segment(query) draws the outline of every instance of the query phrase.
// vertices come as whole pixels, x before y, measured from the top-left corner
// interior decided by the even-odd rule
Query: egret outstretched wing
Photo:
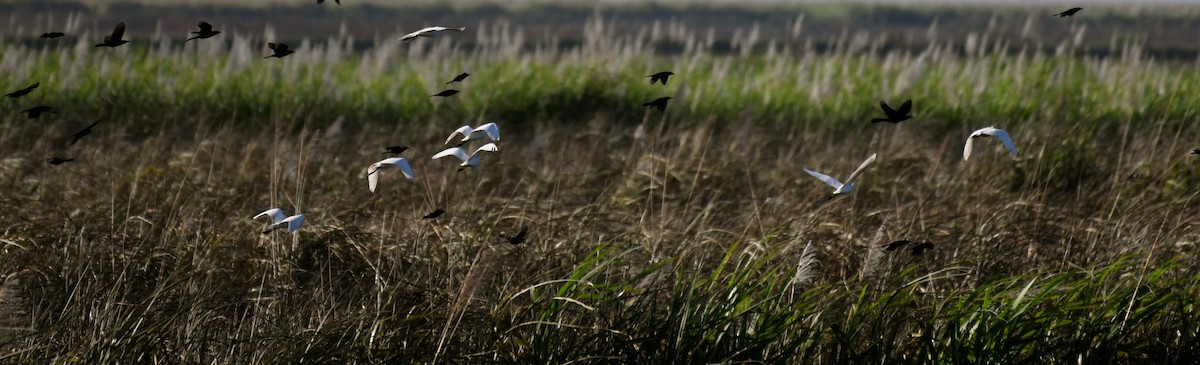
[[[874,162],[876,158],[876,154],[872,154],[869,158],[864,161],[846,180],[846,184],[852,184],[868,166]]]
[[[493,141],[500,141],[500,133],[498,125],[494,123],[488,123],[475,128],[463,141],[478,139],[485,135]]]
[[[993,135],[1002,142],[1005,146],[1014,156],[1018,156],[1018,150],[1010,136],[1005,130],[996,129]]]
[[[453,156],[464,162],[468,160],[471,156],[467,154],[465,150],[459,147],[453,147],[442,151],[434,155],[431,159],[438,159],[449,156]]]
[[[460,134],[464,139],[469,137],[475,130],[469,125],[465,125],[458,128],[449,136],[444,144],[448,144],[456,139]]]
[[[272,218],[272,223],[276,223],[281,221],[281,220],[285,219],[285,215],[281,209],[277,208],[273,208],[264,211],[260,213],[253,217],[253,219],[258,219],[264,216],[268,216]]]
[[[817,178],[827,184],[836,189],[841,188],[844,184],[832,177],[809,169],[805,169],[803,170],[812,176]]]

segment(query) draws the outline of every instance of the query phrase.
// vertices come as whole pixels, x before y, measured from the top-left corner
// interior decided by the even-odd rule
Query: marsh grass
[[[1196,196],[1200,173],[1186,154],[1197,135],[1187,127],[1196,104],[1194,65],[1161,64],[1136,54],[1101,59],[1062,53],[989,53],[990,39],[965,55],[953,50],[964,45],[938,45],[918,53],[873,51],[872,39],[846,39],[846,47],[827,54],[793,50],[720,57],[707,55],[702,31],[671,31],[694,50],[675,57],[647,56],[658,40],[614,35],[595,19],[582,46],[572,49],[515,47],[520,31],[475,34],[485,47],[467,49],[444,37],[404,48],[379,41],[377,49],[356,54],[339,38],[298,43],[296,56],[262,61],[261,37],[234,33],[221,42],[182,46],[166,41],[98,53],[84,44],[40,49],[4,44],[0,67],[18,80],[41,79],[44,87],[29,100],[3,101],[6,111],[33,101],[62,106],[63,113],[35,122],[7,115],[0,129],[0,211],[4,212],[0,269],[20,286],[4,285],[5,298],[19,290],[30,329],[0,332],[0,360],[7,362],[371,363],[444,362],[548,363],[801,362],[864,363],[1177,362],[1200,354],[1195,298]],[[432,159],[450,129],[493,119],[505,128],[500,152],[468,172]],[[385,174],[376,193],[368,193],[362,170],[393,143],[408,144],[416,182]],[[881,156],[852,195],[827,202],[828,187],[798,171],[802,167],[846,173],[873,151]],[[1009,129],[1022,151],[1017,159],[987,140],[968,164],[960,159],[963,140],[971,129],[992,124]],[[262,234],[252,215],[272,206],[309,217],[300,235]],[[914,98],[917,119],[893,127],[865,123],[879,99]],[[428,94],[463,69],[472,72],[459,97],[430,102]],[[877,248],[893,239],[932,241],[937,249],[920,256]],[[73,148],[60,139],[97,115],[109,121]],[[645,75],[668,67],[682,76],[666,87],[646,85]],[[676,96],[666,113],[643,110],[638,104],[659,95]],[[530,241],[514,247],[498,237],[529,226]],[[62,153],[80,161],[47,167],[44,158]],[[434,222],[418,219],[439,206],[449,213]],[[738,44],[760,44],[748,30]]]

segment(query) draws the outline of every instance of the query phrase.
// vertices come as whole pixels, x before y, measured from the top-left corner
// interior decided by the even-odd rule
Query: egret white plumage
[[[453,147],[442,151],[434,155],[432,159],[437,159],[449,156],[456,156],[461,162],[459,172],[468,167],[477,167],[480,163],[480,152],[498,152],[498,146],[493,143],[488,143],[478,148],[472,153],[468,155],[465,149],[458,147]]]
[[[500,141],[500,131],[498,126],[493,121],[473,128],[469,125],[464,125],[456,130],[449,136],[444,144],[448,144],[452,141],[455,140],[458,135],[462,135],[463,137],[460,141],[459,145],[472,140],[481,139],[486,136],[493,141]]]
[[[369,191],[375,192],[378,180],[378,170],[388,167],[395,167],[399,169],[409,181],[415,180],[415,176],[409,163],[405,158],[394,157],[385,159],[370,165],[367,170],[367,177],[369,185]]]
[[[835,190],[831,196],[831,199],[839,195],[849,193],[855,190],[854,182],[869,165],[874,162],[876,158],[876,154],[873,154],[868,158],[848,177],[844,183],[830,176],[814,171],[808,169],[804,169],[805,172],[827,184],[835,188]]]
[[[465,31],[466,27],[450,28],[439,26],[434,26],[430,27],[427,27],[411,33],[409,33],[400,38],[401,41],[407,42],[419,37],[432,37],[443,31],[455,31],[460,32]]]
[[[285,217],[281,220],[268,226],[263,232],[263,234],[268,234],[272,231],[277,229],[286,228],[289,233],[296,233],[301,227],[305,217],[301,214]]]
[[[989,126],[975,131],[968,138],[965,145],[963,155],[964,161],[968,160],[973,148],[973,141],[977,138],[990,136],[999,139],[1012,154],[1014,156],[1018,156],[1018,150],[1010,136],[1006,131]]]

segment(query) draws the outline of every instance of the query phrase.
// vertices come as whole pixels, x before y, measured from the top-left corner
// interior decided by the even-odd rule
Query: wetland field
[[[1200,28],[1200,5],[1089,6],[1072,18],[1050,16],[1069,5],[984,7],[919,4],[695,4],[690,2],[496,5],[485,2],[396,6],[344,2],[271,2],[0,2],[0,92],[40,84],[27,95],[0,101],[0,363],[360,364],[433,363],[839,363],[1185,363],[1200,356],[1200,154]],[[500,125],[499,151],[484,155],[479,166],[460,171],[457,161],[433,160],[455,128],[489,122]],[[830,187],[803,171],[807,168],[843,178],[872,153],[878,157],[856,182],[856,191],[829,200]],[[366,168],[402,144],[416,178],[383,169],[375,192],[368,190]],[[271,207],[306,216],[300,231],[261,233],[267,222],[252,217]],[[1019,151],[1014,157],[995,138],[976,139],[969,162],[961,157],[968,134],[989,125],[1007,130]],[[882,99],[895,106],[910,98],[913,118],[900,123],[874,123]],[[428,25],[465,26],[467,31],[401,42],[399,36]],[[116,48],[93,47],[122,20],[130,43]],[[201,19],[223,32],[211,38],[183,41]],[[267,59],[267,42],[286,42],[295,54]],[[39,104],[53,109],[33,120],[21,112]],[[666,84],[650,84],[647,74],[674,71]],[[643,103],[672,96],[662,112]],[[73,134],[97,121],[91,132],[72,144]],[[915,243],[892,251],[886,245],[902,239]],[[429,97],[449,87],[461,91],[450,97]],[[529,232],[523,243],[508,243],[519,230]],[[67,33],[58,39],[38,38],[49,30]]]

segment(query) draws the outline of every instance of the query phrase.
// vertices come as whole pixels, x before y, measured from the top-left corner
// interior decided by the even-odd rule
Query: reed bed
[[[1200,355],[1195,226],[1200,170],[1188,153],[1195,144],[1196,66],[1151,60],[1132,42],[1116,57],[1086,57],[1069,41],[1055,50],[1002,51],[1005,40],[983,32],[963,44],[936,44],[918,52],[888,51],[882,41],[848,35],[828,51],[774,45],[750,29],[727,41],[746,51],[717,57],[704,31],[671,25],[623,36],[595,18],[577,47],[540,46],[499,22],[470,33],[402,45],[382,36],[363,52],[349,36],[299,41],[293,57],[262,60],[275,33],[229,34],[218,41],[183,44],[164,36],[103,52],[82,41],[52,47],[0,44],[0,66],[10,90],[40,79],[43,88],[23,99],[1,101],[6,113],[0,131],[1,273],[8,275],[0,292],[0,361],[16,363],[428,363],[916,362],[921,363],[1115,362],[1174,363]],[[457,173],[455,165],[429,159],[454,127],[490,120],[503,126],[502,150],[477,169]],[[391,144],[406,144],[418,178],[413,184],[385,174],[376,193],[367,192],[363,169]],[[881,155],[853,195],[829,201],[827,187],[799,170],[806,167],[842,176],[873,152]],[[1017,159],[985,140],[968,164],[958,157],[969,130],[994,124],[1010,131],[1022,152]],[[271,206],[307,215],[301,233],[261,235],[252,215]],[[879,99],[895,103],[913,98],[916,118],[901,125],[869,125]],[[936,249],[921,255],[880,248],[898,238],[934,242]],[[453,99],[429,99],[449,78],[463,71],[472,73]],[[33,102],[57,106],[61,113],[33,121],[14,113]],[[107,122],[71,148],[61,138],[99,117]],[[675,97],[665,113],[643,109],[639,103],[667,94]],[[645,75],[662,69],[677,72],[668,86],[648,85]],[[510,246],[502,238],[526,226],[529,242]],[[53,154],[74,157],[76,162],[51,167],[42,161]],[[436,207],[449,212],[434,222],[419,218]],[[674,56],[655,55],[666,44],[683,50]]]

